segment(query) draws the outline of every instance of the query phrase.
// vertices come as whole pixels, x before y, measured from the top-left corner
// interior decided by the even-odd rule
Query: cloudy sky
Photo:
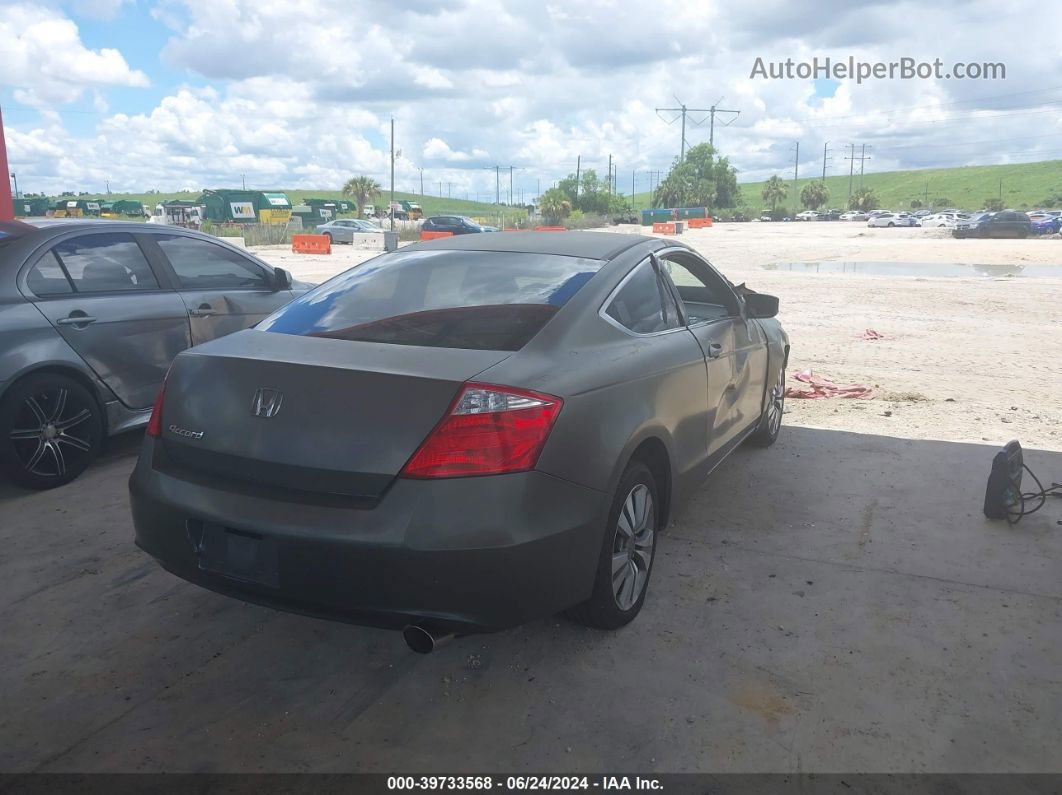
[[[867,171],[1062,158],[1062,17],[1044,2],[908,2],[655,0],[651,2],[516,0],[397,0],[330,3],[290,0],[63,0],[51,3],[0,0],[0,99],[12,168],[23,191],[133,191],[234,186],[336,188],[349,176],[369,173],[387,186],[389,119],[396,120],[396,189],[424,191],[487,199],[495,190],[494,165],[503,166],[502,199],[506,200],[510,164],[518,197],[528,198],[575,169],[576,159],[604,174],[610,153],[618,165],[619,191],[646,190],[650,171],[666,169],[680,148],[679,124],[655,108],[677,105],[741,109],[728,127],[717,121],[715,143],[748,180],[792,173],[794,143],[800,142],[800,174],[821,173],[824,143],[829,145],[828,174],[848,173],[845,147],[868,145]],[[888,62],[907,57],[929,62],[1003,62],[1007,78],[986,80],[926,79],[767,79],[749,77],[756,61],[805,61],[814,57]],[[709,139],[704,114],[692,114],[686,137],[691,145]]]

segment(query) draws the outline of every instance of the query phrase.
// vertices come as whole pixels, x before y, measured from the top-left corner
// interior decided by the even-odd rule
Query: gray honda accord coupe
[[[206,588],[284,610],[404,630],[409,646],[424,653],[452,633],[495,630],[565,610],[591,627],[618,628],[636,616],[645,600],[659,534],[682,501],[743,440],[769,446],[780,433],[789,342],[777,319],[778,299],[732,285],[697,253],[681,244],[645,236],[583,232],[531,232],[458,236],[408,246],[363,263],[302,295],[252,328],[178,354],[157,400],[130,487],[137,544],[170,572]]]
[[[167,367],[179,351],[254,324],[311,286],[295,283],[283,269],[274,269],[243,250],[205,234],[174,227],[117,222],[35,219],[30,223],[0,222],[0,469],[19,485],[37,489],[59,486],[78,476],[96,456],[106,436],[146,424]]]

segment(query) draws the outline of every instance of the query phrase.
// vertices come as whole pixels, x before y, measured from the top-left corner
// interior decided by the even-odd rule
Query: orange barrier
[[[704,218],[695,218],[689,219],[687,223],[689,228],[691,229],[712,227],[713,221],[711,217],[706,217]]]
[[[676,234],[676,229],[675,224],[670,222],[655,222],[653,225],[652,230],[654,234]]]
[[[296,234],[292,236],[292,252],[297,253],[331,254],[331,241],[328,235],[306,234]]]
[[[422,231],[420,233],[420,240],[423,241],[453,236],[453,232],[443,231]]]
[[[567,231],[567,228],[563,226],[537,226],[533,228],[536,231]]]

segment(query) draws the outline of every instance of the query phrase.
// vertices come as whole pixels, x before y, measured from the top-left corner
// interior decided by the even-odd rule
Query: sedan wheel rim
[[[772,387],[770,401],[768,408],[768,431],[773,436],[779,429],[781,424],[784,406],[784,387],[781,383]]]
[[[654,551],[655,508],[650,490],[643,484],[638,484],[628,494],[623,504],[617,523],[612,549],[611,573],[614,598],[618,608],[625,611],[631,609],[645,590]]]
[[[41,477],[60,478],[79,465],[92,450],[91,423],[92,411],[65,388],[57,388],[27,397],[17,415],[9,437],[19,461],[27,472]]]

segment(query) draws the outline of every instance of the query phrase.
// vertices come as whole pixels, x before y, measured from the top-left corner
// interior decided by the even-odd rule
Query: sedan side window
[[[27,276],[27,285],[31,292],[40,297],[69,294],[73,292],[73,288],[67,278],[53,252],[48,252],[32,267]]]
[[[126,233],[104,233],[81,236],[62,241],[52,249],[78,293],[107,292],[159,289],[159,285],[142,251],[133,237]]]
[[[650,334],[681,326],[669,292],[649,260],[645,260],[634,269],[607,307],[605,313],[620,325],[637,334]]]
[[[662,261],[663,268],[674,284],[679,295],[682,300],[689,324],[694,325],[739,314],[739,307],[733,292],[723,278],[697,258],[679,253],[670,255]]]
[[[173,267],[179,280],[181,289],[266,289],[270,286],[267,275],[261,266],[241,255],[222,246],[189,237],[174,235],[159,235],[154,238]]]

